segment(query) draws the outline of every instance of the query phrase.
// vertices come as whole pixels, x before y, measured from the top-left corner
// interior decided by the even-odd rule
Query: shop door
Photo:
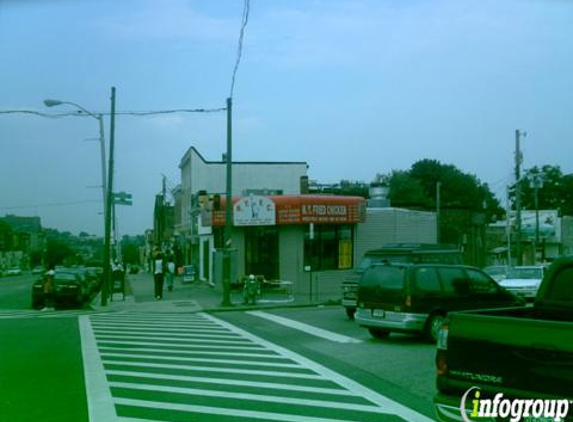
[[[262,275],[268,280],[279,279],[279,257],[278,232],[275,227],[250,227],[245,229],[245,266],[246,274]]]

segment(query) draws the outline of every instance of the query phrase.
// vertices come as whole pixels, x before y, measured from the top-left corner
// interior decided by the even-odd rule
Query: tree
[[[415,162],[408,171],[394,171],[387,176],[390,189],[389,197],[393,206],[422,210],[435,211],[438,207],[437,198],[438,183],[440,187],[440,217],[439,238],[441,243],[451,243],[465,246],[467,262],[477,265],[484,265],[484,249],[485,227],[488,222],[503,214],[503,210],[487,184],[483,183],[475,176],[463,172],[454,166],[430,159],[425,159]]]
[[[529,169],[524,172],[524,176],[520,184],[522,196],[521,205],[523,209],[531,210],[535,210],[535,190],[533,182],[536,178],[542,179],[542,186],[538,188],[538,209],[543,210],[558,210],[561,215],[573,215],[573,174],[564,175],[559,166],[544,165],[540,168],[536,166]],[[515,188],[510,193],[513,202],[515,202]]]
[[[71,260],[76,255],[74,251],[67,245],[57,240],[48,237],[46,244],[46,249],[45,262],[49,265],[61,265]]]

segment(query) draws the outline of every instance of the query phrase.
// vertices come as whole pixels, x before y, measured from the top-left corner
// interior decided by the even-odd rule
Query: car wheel
[[[446,315],[437,313],[429,316],[426,325],[424,333],[427,340],[432,343],[437,343],[441,327]]]
[[[354,308],[347,307],[346,309],[345,307],[346,314],[347,316],[350,320],[354,320],[354,316],[355,316],[356,309]]]
[[[368,328],[369,332],[374,338],[379,339],[384,339],[388,337],[390,333],[389,331],[381,329],[375,328]]]

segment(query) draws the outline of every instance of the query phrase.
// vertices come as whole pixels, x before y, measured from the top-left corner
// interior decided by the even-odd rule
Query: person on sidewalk
[[[41,309],[41,311],[51,311],[55,310],[54,297],[54,289],[55,291],[54,281],[55,273],[53,265],[50,265],[49,269],[45,275],[43,287],[44,299],[44,308]]]
[[[154,286],[155,299],[161,300],[163,295],[164,276],[166,269],[166,265],[164,262],[163,254],[160,252],[156,252],[153,262]]]
[[[170,254],[168,258],[167,269],[167,281],[168,289],[169,291],[173,291],[174,279],[176,266],[175,265],[173,254]]]

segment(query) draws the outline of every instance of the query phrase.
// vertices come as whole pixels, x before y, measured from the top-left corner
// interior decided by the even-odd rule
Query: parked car
[[[463,257],[461,251],[455,245],[443,244],[403,243],[391,243],[384,245],[380,248],[367,251],[363,256],[359,264],[355,269],[342,283],[342,303],[349,318],[353,319],[356,311],[358,284],[361,277],[364,272],[370,265],[384,261],[395,262],[430,263],[455,264],[463,264]]]
[[[495,265],[493,266],[488,266],[483,268],[484,273],[485,272],[492,277],[495,281],[499,282],[507,277],[507,274],[509,270],[509,266],[499,265]]]
[[[68,305],[72,304],[80,306],[83,304],[88,294],[85,281],[82,277],[80,271],[56,269],[54,277],[54,302],[58,305],[64,304]],[[44,277],[36,281],[32,287],[32,298],[31,296],[32,307],[36,309],[41,308],[44,304],[44,290],[43,292]]]
[[[359,283],[358,296],[358,306],[355,318],[359,325],[368,329],[372,336],[378,338],[385,338],[392,332],[399,332],[423,334],[430,341],[437,341],[439,330],[444,319],[449,312],[460,310],[503,307],[513,305],[524,306],[525,302],[498,285],[491,277],[477,268],[460,265],[395,263],[381,263],[370,266],[364,273]]]
[[[22,273],[21,269],[17,267],[12,267],[14,268],[9,268],[5,273],[6,276],[17,276],[22,274]]]
[[[546,272],[533,306],[498,309],[478,310],[451,313],[442,327],[436,355],[437,383],[438,394],[434,398],[438,419],[444,422],[476,420],[489,421],[495,418],[480,414],[478,418],[472,418],[478,397],[485,402],[494,400],[498,402],[519,399],[526,403],[561,400],[560,411],[567,414],[573,395],[573,256],[557,258]],[[529,421],[573,421],[573,414],[570,410],[568,416],[552,414],[528,415],[527,406],[515,406],[511,405],[512,420]],[[555,413],[557,406],[545,404],[540,411]],[[461,399],[469,390],[474,390],[466,401]]]
[[[90,293],[94,293],[100,290],[101,288],[103,277],[103,268],[99,267],[85,267],[86,275],[89,291]]]
[[[32,275],[39,275],[43,274],[46,270],[42,267],[38,266],[32,269]]]
[[[545,270],[545,266],[520,266],[510,269],[505,279],[499,281],[500,285],[517,295],[529,301],[533,301],[536,296],[543,278]]]

